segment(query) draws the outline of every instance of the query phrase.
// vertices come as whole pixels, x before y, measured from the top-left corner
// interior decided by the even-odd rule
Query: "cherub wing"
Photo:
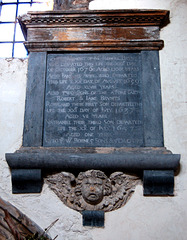
[[[139,182],[139,178],[135,176],[131,176],[123,173],[124,172],[116,172],[111,174],[110,179],[112,186],[112,193],[110,198],[111,198],[112,202],[113,210],[119,208],[124,205],[126,204],[126,203],[129,199],[134,191],[135,187],[138,183]],[[111,209],[110,210],[111,212]]]
[[[72,193],[72,186],[75,181],[75,177],[73,174],[66,172],[62,172],[60,173],[59,173],[49,176],[45,179],[45,181],[48,185],[50,189],[54,191],[57,196],[65,203],[67,203],[67,199],[69,199]]]

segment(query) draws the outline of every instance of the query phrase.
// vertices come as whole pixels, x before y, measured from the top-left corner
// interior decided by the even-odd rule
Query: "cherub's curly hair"
[[[80,172],[77,178],[76,179],[76,183],[75,192],[76,196],[82,195],[81,194],[81,190],[82,182],[84,178],[97,178],[102,179],[104,187],[104,191],[103,192],[104,196],[106,196],[110,195],[112,188],[110,180],[108,178],[102,171],[98,170],[91,170],[84,172]]]

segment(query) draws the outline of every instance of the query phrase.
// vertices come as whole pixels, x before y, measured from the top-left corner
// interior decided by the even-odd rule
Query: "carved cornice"
[[[159,39],[159,29],[168,23],[169,19],[169,12],[164,10],[114,10],[112,11],[59,11],[37,12],[31,12],[19,18],[19,21],[25,34],[27,41],[25,45],[29,51],[107,51],[142,50],[160,50],[163,46],[163,41]]]
[[[64,11],[66,12],[58,11],[53,11],[42,13],[44,12],[29,12],[27,17],[23,16],[19,18],[25,25],[54,25],[72,26],[70,25],[88,26],[88,25],[93,27],[100,26],[104,27],[105,26],[137,26],[141,25],[146,26],[157,26],[161,27],[168,22],[169,15],[169,11],[163,10],[124,10],[118,11],[120,10],[114,11],[80,11],[82,12],[74,11]]]

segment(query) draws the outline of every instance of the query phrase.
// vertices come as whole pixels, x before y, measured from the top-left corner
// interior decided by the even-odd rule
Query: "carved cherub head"
[[[127,175],[121,172],[115,172],[111,174],[109,178],[102,171],[98,170],[90,170],[85,172],[80,172],[77,178],[71,173],[63,172],[47,177],[46,181],[49,185],[49,186],[61,200],[64,203],[71,208],[78,211],[87,210],[98,210],[111,211],[117,209],[126,203],[134,191],[135,186],[139,183],[138,177]]]
[[[82,172],[78,175],[77,179],[77,183],[75,191],[76,196],[78,196],[82,195],[83,199],[88,203],[92,205],[95,205],[99,203],[103,200],[104,196],[106,196],[110,195],[111,191],[111,184],[106,175],[102,172],[98,170],[89,170],[91,171]]]

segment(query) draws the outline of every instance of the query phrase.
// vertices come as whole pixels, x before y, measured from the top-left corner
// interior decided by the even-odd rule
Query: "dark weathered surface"
[[[89,211],[87,210],[82,212],[83,220],[83,226],[98,227],[104,227],[104,211]]]
[[[143,94],[142,101],[143,99],[144,119],[144,146],[147,147],[162,147],[164,144],[163,138],[162,115],[161,91],[160,80],[160,78],[159,55],[157,51],[142,51],[142,88]]]
[[[94,147],[96,148],[90,147],[75,147],[71,148],[67,147],[21,147],[20,149],[15,152],[18,153],[73,153],[103,153],[107,154],[114,153],[131,153],[140,154],[138,153],[147,154],[147,153],[154,154],[172,154],[172,152],[168,150],[164,147],[142,147],[138,148],[134,147],[130,148],[124,147],[119,148],[111,147]]]
[[[176,170],[179,165],[180,155],[176,154],[148,154],[138,153],[140,154],[126,153],[97,154],[91,153],[84,154],[76,153],[78,154],[64,153],[52,153],[46,152],[48,153],[7,153],[6,156],[7,161],[11,169],[17,169],[21,168],[27,169],[31,168],[36,169],[58,169],[69,170],[74,169],[87,170],[92,169],[109,170],[120,170],[118,171],[127,170],[135,170],[133,171],[149,169],[160,170],[169,169]]]
[[[143,146],[143,127],[142,104],[142,97],[141,60],[141,53],[85,53],[83,54],[49,54],[47,64],[46,92],[45,101],[44,134],[44,142],[43,146],[55,147],[59,146],[74,147],[107,147],[111,146],[116,147],[128,146],[133,147]]]
[[[161,196],[168,195],[173,196],[174,182],[174,171],[171,170],[167,171],[161,171],[149,170],[145,170],[144,173],[143,177],[144,195],[159,196],[159,195]]]
[[[124,50],[160,50],[163,46],[163,41],[159,39],[159,28],[163,26],[168,22],[169,16],[169,12],[164,10],[118,10],[112,11],[65,11],[38,12],[29,13],[26,17],[24,16],[19,19],[23,30],[26,32],[27,28],[27,41],[25,44],[29,51],[95,51]]]
[[[62,29],[59,25],[55,28],[42,28],[38,31],[34,28],[29,29],[29,33],[27,41],[36,42],[40,39],[43,39],[43,42],[52,40],[56,43],[61,42],[59,41],[66,42],[74,42],[72,41],[83,42],[90,41],[97,46],[96,44],[102,41],[107,42],[117,41],[117,39],[124,42],[129,41],[129,42],[133,39],[139,41],[143,39],[149,41],[159,41],[159,29],[157,26],[143,27],[125,27],[117,26],[113,28],[111,27],[99,27],[85,28],[78,25],[75,29],[75,27],[69,28],[71,27],[66,27]]]
[[[12,169],[12,192],[15,193],[40,193],[42,189],[43,180],[42,179],[41,173],[41,169]]]
[[[23,146],[42,146],[43,122],[44,100],[45,83],[46,61],[46,54],[45,52],[43,53],[30,53],[29,60],[28,71],[27,88],[26,97],[25,116],[24,125],[23,142]]]

